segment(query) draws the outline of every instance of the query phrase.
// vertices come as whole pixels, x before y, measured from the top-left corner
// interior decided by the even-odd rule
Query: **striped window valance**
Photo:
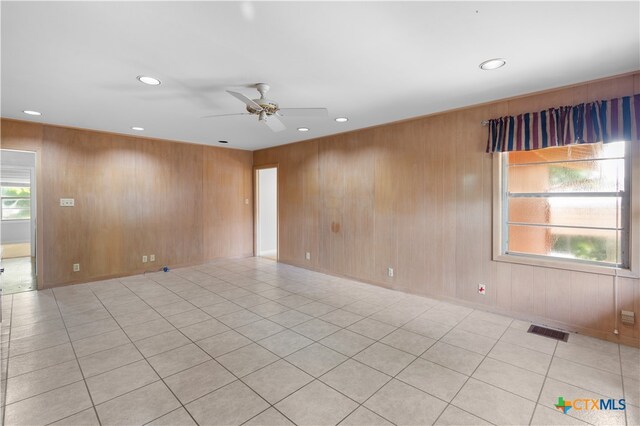
[[[566,106],[535,112],[488,120],[488,136],[486,152],[490,153],[495,152],[524,151],[576,144],[638,140],[640,125],[640,94],[629,96],[581,104],[574,106]]]

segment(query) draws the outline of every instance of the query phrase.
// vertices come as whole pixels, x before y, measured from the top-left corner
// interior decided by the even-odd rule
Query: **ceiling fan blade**
[[[220,114],[208,115],[200,117],[201,118],[213,118],[229,116],[235,116],[248,115],[252,115],[249,113],[232,113],[230,114]]]
[[[325,108],[282,108],[277,111],[281,114],[280,115],[285,117],[304,116],[306,117],[311,116],[323,117],[328,115],[328,110]]]
[[[275,132],[279,132],[285,130],[286,128],[285,126],[276,115],[272,115],[260,120],[260,121],[264,122],[271,130]]]
[[[251,99],[240,93],[231,91],[227,91],[227,94],[228,93],[247,105],[248,106],[257,111],[261,111],[262,107]]]

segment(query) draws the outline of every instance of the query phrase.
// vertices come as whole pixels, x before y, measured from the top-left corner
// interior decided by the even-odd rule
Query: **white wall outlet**
[[[394,269],[390,267],[388,269],[388,276],[390,277],[394,277]]]
[[[145,255],[142,256],[142,261],[143,263],[147,263],[148,261],[148,257]]]
[[[478,284],[478,293],[482,295],[485,295],[486,293],[486,285],[484,284]]]
[[[311,253],[309,252],[305,252],[305,259],[307,260],[311,260]]]
[[[75,200],[72,198],[60,198],[60,206],[63,207],[74,207],[75,203]]]
[[[75,272],[79,272],[80,270],[80,264],[78,263],[74,264],[73,265],[73,271]]]
[[[149,257],[149,261],[151,262],[155,262],[155,254],[151,254]]]
[[[245,205],[249,205],[249,199],[247,198],[245,198]]]

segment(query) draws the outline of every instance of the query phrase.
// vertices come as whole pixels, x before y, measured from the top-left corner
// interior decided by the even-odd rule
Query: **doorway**
[[[256,256],[268,258],[277,261],[278,257],[278,228],[277,167],[257,168],[255,178],[256,186]]]
[[[35,177],[36,157],[36,152],[1,149],[0,154],[0,193],[1,197],[0,226],[0,265],[5,270],[1,276],[2,282],[2,294],[9,294],[36,289],[36,181]]]

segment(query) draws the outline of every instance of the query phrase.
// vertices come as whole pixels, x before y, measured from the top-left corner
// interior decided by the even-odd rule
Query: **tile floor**
[[[2,368],[6,393],[5,424],[134,425],[245,424],[249,425],[516,424],[640,424],[640,350],[573,334],[567,344],[526,333],[527,323],[500,316],[254,258],[236,260],[222,260],[196,267],[7,296],[2,301],[6,321],[3,325]],[[559,395],[568,400],[576,398],[627,398],[627,411],[570,411],[566,416],[553,407]]]

